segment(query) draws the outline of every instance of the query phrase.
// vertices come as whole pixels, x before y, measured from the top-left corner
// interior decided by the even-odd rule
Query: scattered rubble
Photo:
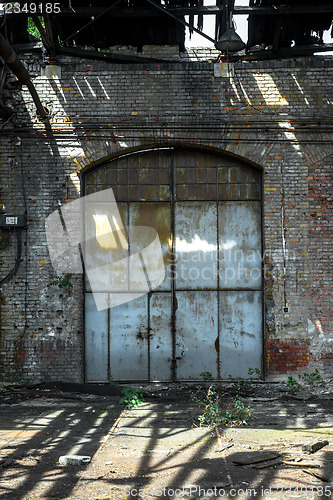
[[[239,453],[233,457],[233,463],[237,464],[238,465],[248,465],[255,464],[260,462],[264,462],[278,458],[280,455],[279,453],[270,451],[259,451],[261,452],[257,452]]]
[[[313,441],[302,446],[302,451],[308,452],[310,453],[314,453],[319,450],[328,445],[330,443],[326,440],[320,440],[316,439],[318,440]]]
[[[59,459],[59,463],[62,465],[83,465],[88,463],[91,461],[91,457],[89,456],[75,455],[64,455],[66,456],[61,456]]]

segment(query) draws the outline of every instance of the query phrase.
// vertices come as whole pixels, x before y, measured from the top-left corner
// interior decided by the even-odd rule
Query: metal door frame
[[[177,381],[176,337],[176,313],[178,305],[176,295],[177,291],[191,291],[187,289],[176,289],[175,284],[175,207],[178,201],[185,202],[194,200],[177,200],[176,195],[177,180],[176,175],[175,153],[179,151],[184,152],[188,151],[219,156],[225,158],[234,160],[237,164],[255,171],[260,175],[260,208],[261,250],[261,287],[262,329],[261,333],[262,347],[261,378],[265,379],[267,371],[266,361],[265,320],[265,308],[264,243],[264,212],[263,208],[264,196],[263,168],[259,165],[229,152],[216,148],[186,144],[182,145],[169,143],[164,145],[143,147],[136,147],[114,153],[88,165],[80,173],[81,192],[84,197],[87,192],[87,174],[122,158],[134,155],[139,155],[155,151],[166,151],[169,157],[169,201],[153,200],[142,201],[142,203],[170,203],[170,233],[171,245],[170,249],[171,259],[170,267],[171,275],[171,290],[158,291],[158,293],[171,293],[171,320],[172,354],[171,366],[172,382]],[[148,321],[147,325],[148,337],[148,365],[147,369],[148,377],[146,381],[150,381],[150,305],[151,297],[154,292],[150,291],[147,298]],[[86,364],[85,343],[86,333],[85,310],[85,296],[83,302],[83,320],[84,338],[83,343],[84,361],[83,366],[84,380],[86,380]],[[220,201],[217,194],[217,199],[213,200],[205,199],[195,199],[199,202],[210,202],[216,204],[217,210],[217,245],[219,249],[219,214],[218,205]],[[110,376],[110,308],[107,313],[108,327],[108,379]],[[217,289],[207,289],[207,291],[216,291],[219,298],[220,286],[219,259],[217,259]],[[220,301],[218,297],[217,306],[218,338],[220,334]],[[139,203],[139,201],[119,200],[119,202],[127,205],[127,219],[129,219],[129,207],[131,203]],[[218,380],[222,380],[220,376],[220,357],[218,349],[217,353],[218,367]],[[84,294],[86,297],[86,277],[84,273],[83,277],[84,285]],[[252,201],[239,199],[229,201]],[[196,293],[203,290],[191,290]],[[128,380],[129,383],[134,381]]]

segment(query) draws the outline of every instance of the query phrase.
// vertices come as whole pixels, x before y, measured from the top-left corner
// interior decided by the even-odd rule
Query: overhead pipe
[[[19,59],[17,55],[2,35],[0,33],[0,57],[2,57],[4,61],[21,83],[27,86],[33,99],[39,114],[43,118],[47,118],[48,114],[42,105],[36,90],[31,80],[28,72]]]

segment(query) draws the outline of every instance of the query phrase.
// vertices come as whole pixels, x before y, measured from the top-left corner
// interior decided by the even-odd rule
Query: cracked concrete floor
[[[217,436],[215,428],[198,427],[198,407],[189,399],[191,388],[178,386],[176,391],[169,386],[151,387],[146,396],[147,403],[128,411],[118,404],[119,397],[71,393],[22,393],[12,400],[2,402],[0,411],[1,423],[0,437],[1,457],[7,461],[1,466],[0,497],[16,500],[57,499],[70,499],[185,498],[333,498],[332,393],[292,396],[280,390],[267,391],[268,386],[263,386],[253,393],[243,397],[254,410],[255,419],[242,426],[219,426]],[[88,455],[92,457],[90,464],[81,466],[63,466],[58,463],[59,457],[65,454]],[[329,440],[329,445],[310,455],[302,452],[302,445],[319,438]],[[245,457],[251,459],[268,451],[277,458],[246,465],[237,465],[233,462]],[[223,389],[225,397],[233,397],[232,392]]]

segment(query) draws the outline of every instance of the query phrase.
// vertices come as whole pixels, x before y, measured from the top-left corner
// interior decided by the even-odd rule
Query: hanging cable
[[[21,229],[16,228],[17,240],[17,246],[15,262],[14,266],[10,272],[2,279],[0,281],[0,287],[6,282],[12,278],[17,272],[19,268],[20,263],[22,254],[22,240]]]

